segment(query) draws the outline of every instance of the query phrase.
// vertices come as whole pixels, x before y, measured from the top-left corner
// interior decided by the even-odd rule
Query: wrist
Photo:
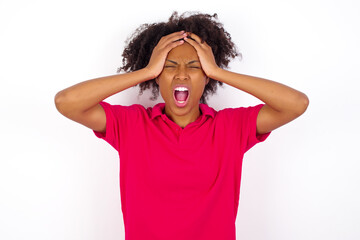
[[[140,70],[144,73],[145,78],[148,80],[156,78],[158,76],[148,67],[146,67]]]
[[[220,81],[222,73],[225,70],[221,69],[223,68],[217,67],[215,68],[211,71],[210,72],[207,76],[210,78],[212,78],[212,79]]]

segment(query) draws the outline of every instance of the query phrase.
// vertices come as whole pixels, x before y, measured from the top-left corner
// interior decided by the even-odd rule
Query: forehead
[[[185,43],[172,49],[169,53],[167,58],[173,60],[177,59],[178,60],[199,60],[197,53],[194,47],[189,44],[185,42]]]

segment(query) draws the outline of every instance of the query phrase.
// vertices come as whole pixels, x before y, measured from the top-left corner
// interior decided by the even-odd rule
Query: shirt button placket
[[[179,144],[181,141],[182,130],[179,126],[177,129],[176,127],[176,130],[178,138]]]

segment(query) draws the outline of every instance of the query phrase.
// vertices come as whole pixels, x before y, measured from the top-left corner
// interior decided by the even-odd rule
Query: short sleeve
[[[257,117],[259,112],[264,105],[265,104],[259,104],[259,105],[251,107],[245,108],[246,110],[244,113],[246,118],[243,122],[244,126],[243,127],[247,129],[247,143],[245,148],[245,152],[246,151],[253,147],[257,143],[265,141],[270,134],[272,132],[270,132],[263,134],[257,134],[256,130],[257,126]]]
[[[241,153],[244,153],[258,143],[262,142],[269,136],[270,132],[265,134],[257,134],[256,129],[257,117],[260,110],[265,104],[261,104],[249,107],[229,108],[220,111],[223,117],[220,117],[226,126],[230,131],[226,133],[231,137],[232,140]]]
[[[103,101],[99,103],[103,108],[105,112],[106,116],[106,129],[105,133],[103,133],[93,130],[94,134],[99,138],[104,140],[107,142],[117,150],[119,149],[118,139],[119,139],[118,133],[119,133],[117,117],[117,111],[115,110],[115,106],[112,105]]]
[[[134,104],[130,106],[112,105],[106,102],[102,101],[99,103],[103,108],[106,115],[106,129],[105,133],[98,132],[93,130],[94,134],[99,138],[104,140],[107,142],[118,151],[120,150],[120,146],[124,144],[120,139],[126,139],[132,135],[132,131],[140,124],[140,119],[144,119],[142,117],[146,112],[145,108],[138,104]]]

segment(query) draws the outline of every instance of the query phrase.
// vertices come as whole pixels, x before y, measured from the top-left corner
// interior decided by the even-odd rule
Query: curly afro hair
[[[231,40],[230,34],[224,30],[223,25],[217,21],[217,14],[212,15],[195,12],[185,12],[179,16],[177,12],[173,12],[168,22],[164,22],[149,24],[143,24],[137,28],[130,38],[126,41],[126,45],[122,55],[123,59],[122,62],[123,66],[117,69],[118,73],[122,71],[126,72],[139,70],[147,66],[154,48],[162,37],[174,32],[184,30],[187,32],[191,32],[197,35],[211,47],[217,64],[221,68],[227,68],[228,64],[232,58],[241,55],[237,50],[235,45]],[[152,95],[151,100],[156,100],[159,95],[159,87],[153,78],[139,84],[140,88],[139,95],[143,93],[144,90],[152,88]],[[206,103],[209,94],[213,94],[216,92],[218,83],[221,87],[223,83],[210,78],[209,82],[205,87],[200,103]]]

